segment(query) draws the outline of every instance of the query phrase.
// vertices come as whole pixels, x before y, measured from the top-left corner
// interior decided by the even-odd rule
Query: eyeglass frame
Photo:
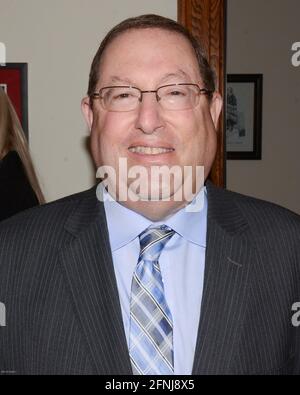
[[[144,93],[155,93],[158,104],[161,99],[162,98],[158,96],[158,91],[162,88],[164,88],[172,86],[180,86],[184,85],[193,86],[197,87],[199,91],[199,95],[204,94],[210,97],[214,92],[208,89],[204,88],[200,88],[198,84],[192,83],[174,83],[176,84],[171,84],[163,85],[159,87],[155,90],[142,90],[139,88],[134,86],[126,85],[105,86],[101,88],[100,88],[98,92],[94,92],[90,97],[92,99],[104,99],[101,95],[101,91],[105,89],[114,88],[131,88],[135,89],[140,92],[140,97],[137,99],[141,102],[142,102]],[[127,112],[134,111],[134,109],[130,110],[124,111],[115,111],[118,112]],[[108,111],[114,111],[112,110],[107,110],[104,106],[102,107]]]

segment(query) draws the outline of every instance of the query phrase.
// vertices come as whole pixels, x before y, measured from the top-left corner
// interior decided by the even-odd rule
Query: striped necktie
[[[173,354],[173,330],[172,317],[164,295],[164,287],[158,260],[162,250],[165,245],[175,232],[164,224],[162,226],[154,228],[149,228],[140,234],[140,254],[132,282],[130,308],[130,337],[129,352],[134,375],[170,375],[174,374]]]

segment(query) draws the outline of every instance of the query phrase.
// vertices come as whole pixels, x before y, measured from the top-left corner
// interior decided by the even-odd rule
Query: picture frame
[[[0,89],[2,88],[6,92],[10,99],[13,105],[18,116],[27,139],[28,139],[28,67],[27,63],[6,63],[0,66]]]
[[[263,74],[228,74],[226,88],[226,147],[227,159],[232,160],[260,160],[262,157],[262,106],[263,84]]]

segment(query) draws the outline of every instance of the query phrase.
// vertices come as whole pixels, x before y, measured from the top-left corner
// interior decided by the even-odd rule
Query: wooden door
[[[226,0],[178,0],[178,21],[188,28],[196,38],[198,38],[204,47],[208,60],[216,72],[217,80],[217,89],[222,96],[225,104],[225,78],[226,74],[225,69],[225,47],[226,39],[225,28],[226,6]],[[218,133],[218,148],[216,158],[209,177],[215,185],[225,187],[225,140],[224,136],[225,130],[225,117],[223,110],[223,114],[220,118]]]

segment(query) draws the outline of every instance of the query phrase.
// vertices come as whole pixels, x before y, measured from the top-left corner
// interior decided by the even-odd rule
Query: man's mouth
[[[175,151],[174,150],[173,148],[157,147],[141,146],[135,146],[133,147],[129,147],[129,151],[135,153],[149,155],[154,155],[163,154],[171,152]]]

